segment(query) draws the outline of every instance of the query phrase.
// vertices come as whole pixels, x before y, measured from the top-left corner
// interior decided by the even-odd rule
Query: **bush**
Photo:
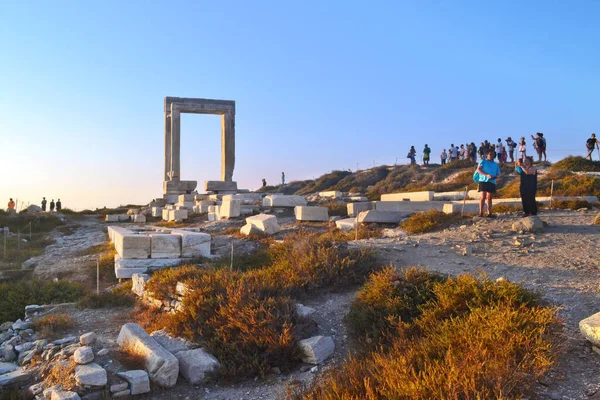
[[[582,200],[559,200],[553,199],[551,205],[552,208],[556,209],[560,209],[577,210],[583,208],[591,209],[592,205],[588,201]]]
[[[42,337],[47,338],[53,338],[69,329],[73,328],[75,326],[76,322],[73,317],[66,314],[49,314],[38,319],[34,321],[34,330],[39,332]]]
[[[600,171],[600,161],[594,161],[588,160],[580,156],[569,156],[553,164],[550,170],[555,171],[577,172],[584,171],[588,172],[591,171]]]
[[[416,213],[412,215],[401,224],[401,227],[408,232],[414,234],[429,232],[434,230],[443,228],[456,221],[461,219],[460,215],[456,214],[449,214],[436,210],[431,210],[424,212]]]
[[[93,309],[100,308],[108,308],[130,306],[135,303],[135,299],[132,294],[121,291],[106,291],[99,294],[93,293],[89,293],[80,300],[77,305],[81,308],[89,308]]]
[[[330,370],[306,390],[291,385],[288,389],[288,399],[376,399],[395,398],[418,399],[520,398],[527,395],[528,389],[554,363],[560,324],[554,309],[541,305],[537,296],[510,282],[495,282],[466,275],[444,281],[426,277],[427,272],[417,271],[419,279],[400,278],[402,290],[396,290],[384,281],[398,278],[391,270],[373,277],[355,301],[352,308],[368,314],[359,320],[361,327],[369,329],[364,322],[370,318],[390,321],[383,328],[393,330],[389,343],[362,357],[352,357],[339,367]],[[410,290],[418,294],[418,301],[411,300]],[[386,307],[386,301],[399,307]],[[414,313],[402,317],[407,309]],[[409,300],[404,302],[397,298]]]
[[[347,207],[346,203],[342,202],[336,202],[332,201],[327,203],[324,206],[328,208],[328,215],[331,216],[347,216]]]
[[[335,170],[331,172],[320,177],[306,185],[297,191],[296,194],[301,195],[327,190],[332,187],[339,183],[343,178],[352,174],[350,171],[341,171]]]
[[[470,160],[454,160],[456,161],[449,162],[439,168],[442,169],[459,169],[470,168],[474,168],[477,163],[474,162]]]
[[[161,314],[159,318],[150,309],[136,315],[141,324],[167,328],[168,332],[202,343],[222,362],[221,374],[229,380],[268,374],[273,366],[286,370],[299,360],[299,351],[296,344],[302,336],[307,323],[295,314],[294,304],[289,296],[303,293],[327,286],[345,286],[350,283],[363,282],[372,267],[372,254],[362,251],[353,251],[325,236],[301,231],[289,235],[280,243],[274,244],[266,250],[268,263],[262,267],[246,270],[223,268],[200,268],[189,266],[176,269],[157,271],[147,284],[148,291],[158,300],[172,300],[177,282],[183,282],[189,290],[183,300],[182,307],[173,314]]]
[[[48,304],[70,302],[76,301],[86,293],[82,285],[65,281],[51,282],[53,281],[22,280],[14,282],[0,283],[0,321],[14,321],[19,318],[23,317],[25,306],[33,304]]]

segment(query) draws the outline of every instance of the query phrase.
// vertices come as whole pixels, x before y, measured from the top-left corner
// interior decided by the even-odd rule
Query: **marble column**
[[[180,112],[175,104],[171,104],[171,135],[170,156],[171,160],[170,173],[170,180],[179,181],[180,179]]]
[[[232,181],[235,163],[235,114],[232,112],[226,112],[222,114],[221,131],[222,162],[221,171],[221,181]]]

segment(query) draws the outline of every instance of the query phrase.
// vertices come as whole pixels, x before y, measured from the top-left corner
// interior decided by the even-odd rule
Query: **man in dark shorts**
[[[595,133],[592,133],[591,137],[586,141],[586,147],[588,151],[587,156],[586,154],[586,159],[592,160],[592,154],[594,149],[596,148],[596,149],[600,148],[598,139],[596,137]]]
[[[480,161],[477,168],[478,178],[478,191],[482,193],[480,201],[480,209],[479,216],[484,217],[484,208],[487,200],[487,211],[488,209],[487,217],[494,218],[495,216],[492,212],[492,198],[496,191],[496,179],[500,174],[500,169],[497,163],[493,161],[494,159],[494,152],[491,148],[486,151],[486,159]]]

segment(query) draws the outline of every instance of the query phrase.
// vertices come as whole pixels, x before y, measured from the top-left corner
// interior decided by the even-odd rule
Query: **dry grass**
[[[507,213],[523,211],[521,206],[517,206],[510,204],[496,204],[498,205],[493,205],[493,212],[496,213]]]
[[[342,202],[338,202],[332,201],[321,206],[327,207],[329,216],[347,216],[347,207],[346,203]]]
[[[74,361],[70,360],[71,361],[60,361],[53,363],[48,363],[43,366],[41,372],[45,384],[49,387],[57,385],[61,385],[63,389],[69,391],[74,389],[78,386],[75,377],[75,368],[77,365]]]
[[[40,333],[41,337],[48,338],[52,338],[56,337],[75,326],[76,322],[74,318],[64,313],[60,313],[56,314],[50,314],[42,317],[34,321],[34,330]]]
[[[555,171],[565,171],[569,172],[584,171],[600,171],[600,161],[591,161],[584,158],[580,156],[569,156],[553,164],[550,170]]]
[[[120,348],[119,351],[114,352],[115,358],[117,362],[127,370],[146,370],[146,364],[145,357],[134,347],[130,345],[125,346]]]
[[[371,352],[351,358],[339,367],[328,371],[308,388],[289,386],[288,398],[295,399],[491,399],[528,397],[535,382],[554,363],[560,325],[555,310],[540,304],[538,296],[517,285],[507,282],[495,282],[466,275],[447,280],[437,277],[428,277],[424,270],[410,270],[399,274],[390,268],[374,276],[359,294],[353,306],[354,318],[349,319],[355,333],[369,332],[378,330],[370,326],[374,321],[383,341],[372,338]]]
[[[350,284],[363,282],[373,266],[372,254],[366,252],[350,250],[342,243],[333,241],[331,237],[302,231],[289,235],[281,242],[269,247],[252,268],[237,269],[213,268],[202,269],[192,266],[156,272],[146,286],[153,296],[160,300],[172,300],[176,282],[183,282],[190,290],[183,300],[182,309],[173,314],[156,314],[156,310],[141,308],[136,316],[141,325],[153,329],[166,327],[171,333],[184,336],[205,345],[222,363],[221,371],[224,378],[236,380],[252,376],[268,374],[273,366],[285,371],[299,361],[299,353],[296,343],[303,335],[306,322],[297,316],[291,296],[299,295],[324,287],[346,286]]]
[[[592,205],[588,201],[582,200],[559,200],[553,199],[551,204],[551,208],[556,209],[560,209],[577,210],[582,208],[591,209]]]
[[[460,214],[449,214],[436,210],[429,210],[429,211],[417,213],[412,215],[400,225],[403,229],[412,234],[416,234],[428,232],[438,229],[442,229],[453,223],[461,220]]]

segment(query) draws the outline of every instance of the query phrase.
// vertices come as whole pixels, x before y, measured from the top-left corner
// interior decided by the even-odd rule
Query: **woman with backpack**
[[[537,170],[533,163],[533,157],[526,157],[525,161],[517,160],[515,171],[520,175],[520,191],[524,213],[523,218],[532,215],[537,215],[537,206],[535,197],[537,190]]]
[[[496,179],[501,173],[500,168],[496,162],[494,162],[494,149],[487,149],[485,159],[480,161],[473,177],[475,182],[478,183],[478,191],[482,194],[480,199],[479,216],[484,217],[484,208],[487,201],[487,217],[491,218],[495,218],[495,216],[492,212],[492,200],[493,196],[496,192]]]

